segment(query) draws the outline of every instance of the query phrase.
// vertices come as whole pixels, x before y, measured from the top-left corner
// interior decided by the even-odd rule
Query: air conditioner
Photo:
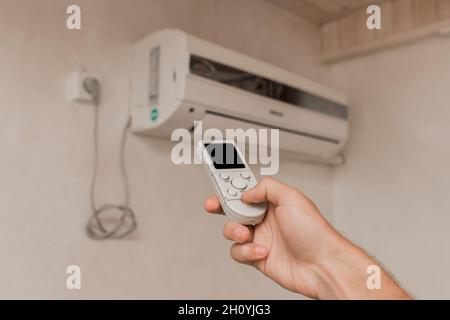
[[[280,150],[323,161],[334,161],[346,142],[348,135],[348,113],[346,96],[337,90],[312,81],[291,72],[190,35],[178,30],[161,30],[150,35],[135,44],[133,48],[132,87],[132,129],[134,133],[170,138],[172,131],[178,128],[193,129],[194,120],[202,120],[203,128],[213,127],[218,129],[233,128],[276,128],[280,130]]]

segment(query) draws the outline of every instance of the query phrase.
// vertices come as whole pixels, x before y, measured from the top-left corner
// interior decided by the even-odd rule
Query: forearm
[[[317,296],[321,299],[412,299],[389,275],[378,263],[361,249],[342,236],[336,235],[333,240],[334,244],[331,248],[330,252],[319,261],[317,267]],[[379,286],[371,286],[373,279],[379,280]],[[375,270],[373,274],[368,272],[372,265]]]

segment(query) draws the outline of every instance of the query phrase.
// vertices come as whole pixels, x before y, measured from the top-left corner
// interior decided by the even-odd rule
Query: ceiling
[[[320,25],[342,17],[351,12],[371,4],[376,4],[382,2],[382,0],[263,0],[265,1],[293,12],[314,23]]]

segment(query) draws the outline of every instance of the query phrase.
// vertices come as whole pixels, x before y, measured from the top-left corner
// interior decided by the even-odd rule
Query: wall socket
[[[67,77],[66,84],[66,95],[69,100],[76,102],[87,103],[91,104],[94,103],[92,95],[86,91],[83,85],[84,80],[88,78],[97,78],[96,76],[89,73],[84,69],[80,69],[72,73]]]

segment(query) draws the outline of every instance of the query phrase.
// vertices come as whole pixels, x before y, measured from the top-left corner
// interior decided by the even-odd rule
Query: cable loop
[[[127,172],[125,162],[125,151],[127,134],[131,125],[131,118],[128,118],[123,130],[120,148],[120,168],[124,184],[125,201],[123,205],[111,204],[105,204],[98,208],[95,203],[95,187],[97,179],[98,145],[98,126],[99,118],[98,114],[100,94],[100,85],[97,79],[93,78],[88,78],[83,83],[84,87],[91,95],[95,105],[94,128],[94,168],[92,177],[90,194],[91,208],[93,213],[86,226],[86,232],[89,237],[96,240],[105,239],[113,239],[122,238],[133,232],[137,227],[137,223],[134,212],[129,205],[129,189]],[[111,219],[113,211],[121,211],[120,218],[113,223],[108,222],[108,225],[113,225],[113,227],[106,228],[106,220],[108,216]]]

